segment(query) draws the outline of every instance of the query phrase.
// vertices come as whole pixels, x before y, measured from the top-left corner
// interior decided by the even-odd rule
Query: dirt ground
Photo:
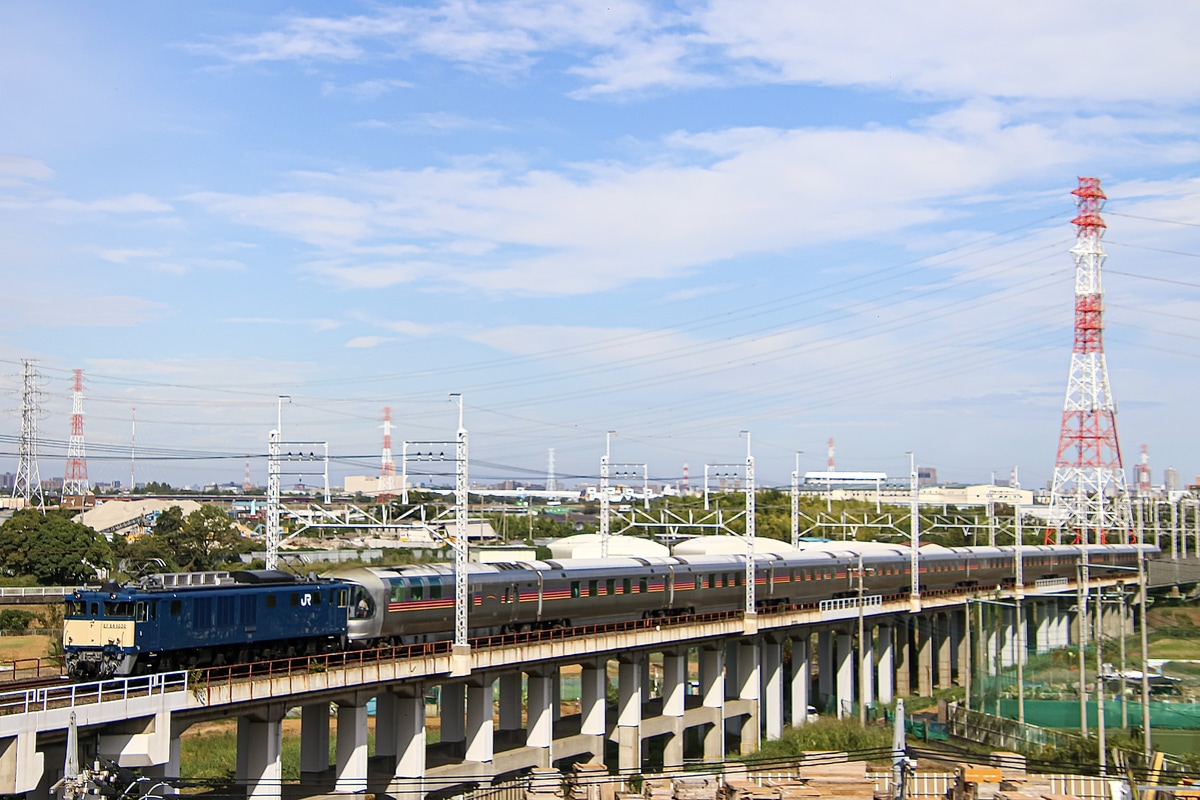
[[[50,646],[55,637],[51,635],[32,635],[30,636],[6,636],[0,637],[0,662],[10,662],[15,660],[37,658],[48,656]]]

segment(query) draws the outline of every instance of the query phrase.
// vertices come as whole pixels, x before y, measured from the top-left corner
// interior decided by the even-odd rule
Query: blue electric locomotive
[[[110,582],[97,589],[77,590],[66,602],[63,645],[68,674],[74,678],[100,678],[333,652],[345,646],[350,588],[344,581],[299,577],[280,571],[258,571],[149,576],[136,584],[123,586]]]

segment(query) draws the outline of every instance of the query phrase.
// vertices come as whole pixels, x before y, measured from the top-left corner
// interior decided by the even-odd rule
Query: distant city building
[[[939,482],[936,468],[931,467],[917,466],[917,477],[918,487],[930,487],[937,486]]]
[[[1178,492],[1181,488],[1181,483],[1179,471],[1173,467],[1168,467],[1164,472],[1164,488],[1167,493]]]
[[[15,485],[16,473],[0,473],[0,490],[12,493],[11,492]]]

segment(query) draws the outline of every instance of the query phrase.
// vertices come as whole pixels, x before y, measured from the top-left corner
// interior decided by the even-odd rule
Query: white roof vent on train
[[[714,535],[696,537],[676,544],[673,553],[678,556],[713,555],[745,555],[747,551],[747,544],[744,539],[736,536]],[[795,550],[787,543],[778,540],[756,537],[755,542],[755,555],[776,554],[774,555],[794,554]]]
[[[601,558],[601,535],[588,533],[565,537],[552,541],[549,545],[554,559],[562,559]],[[638,537],[615,535],[608,538],[608,557],[655,556],[665,557],[670,555],[669,548],[651,540]]]

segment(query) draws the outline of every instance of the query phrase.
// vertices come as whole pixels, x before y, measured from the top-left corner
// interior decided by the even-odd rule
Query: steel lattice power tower
[[[27,508],[35,504],[44,513],[44,496],[42,490],[37,454],[37,428],[38,396],[39,395],[37,361],[28,359],[22,361],[22,400],[21,417],[22,427],[19,448],[19,462],[13,488],[13,498],[22,497]]]
[[[76,502],[80,505],[90,491],[85,450],[83,399],[83,369],[74,369],[73,404],[70,425],[70,434],[62,492],[63,505],[69,505],[68,498],[78,498]]]
[[[394,494],[396,486],[395,474],[395,466],[392,454],[392,430],[391,407],[384,407],[383,438],[381,461],[381,470],[379,479],[377,499],[383,502],[391,498]]]
[[[1055,541],[1062,542],[1065,534],[1080,542],[1106,543],[1110,532],[1123,537],[1130,528],[1130,504],[1116,427],[1115,406],[1110,387],[1103,345],[1103,297],[1100,273],[1106,256],[1101,241],[1106,226],[1099,212],[1106,197],[1097,178],[1081,177],[1073,193],[1077,198],[1078,215],[1071,221],[1076,227],[1077,242],[1071,251],[1076,263],[1074,341],[1052,487],[1051,518],[1056,526]]]

